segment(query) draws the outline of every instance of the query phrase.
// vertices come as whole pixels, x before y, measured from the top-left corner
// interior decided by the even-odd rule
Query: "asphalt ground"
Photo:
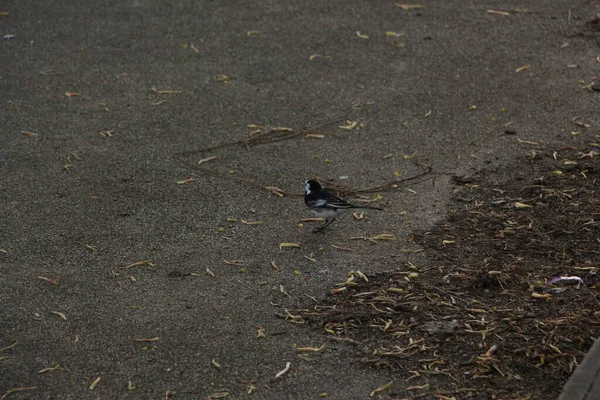
[[[405,253],[412,230],[425,228],[446,217],[453,188],[449,177],[512,165],[529,147],[524,141],[563,145],[598,133],[600,94],[591,87],[599,73],[600,46],[594,17],[599,11],[597,2],[550,1],[448,1],[423,3],[423,8],[405,10],[391,2],[330,1],[326,2],[167,2],[141,1],[4,1],[0,7],[0,139],[0,325],[0,356],[0,391],[15,399],[203,398],[228,394],[229,398],[292,399],[316,398],[325,393],[332,399],[368,398],[372,390],[394,380],[402,387],[402,377],[358,364],[345,343],[329,343],[311,362],[298,358],[296,347],[320,347],[324,337],[276,316],[321,298],[353,268],[368,273],[393,270],[428,258],[426,253]],[[311,223],[298,224],[309,215],[300,197],[275,195],[261,187],[275,186],[288,193],[302,193],[302,181],[314,177],[337,179],[352,188],[368,188],[421,173],[423,165],[432,166],[431,178],[382,193],[375,204],[386,208],[385,213],[367,212],[361,221],[346,215],[322,235],[313,235]],[[269,132],[273,127],[312,128],[325,138],[296,137],[265,145],[229,147],[193,153],[203,148],[251,137],[251,131]],[[398,239],[374,246],[350,238],[390,233]],[[301,248],[279,248],[282,242],[301,243]],[[276,379],[289,361],[290,370]],[[573,121],[591,125],[584,130]]]

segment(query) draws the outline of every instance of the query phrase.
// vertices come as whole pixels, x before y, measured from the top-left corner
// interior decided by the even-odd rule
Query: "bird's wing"
[[[356,207],[341,198],[332,195],[325,200],[325,204],[322,206],[325,207],[335,209],[345,209],[352,208]]]
[[[306,203],[309,207],[320,208],[326,207],[327,201],[326,199],[311,199],[313,200],[308,200]]]

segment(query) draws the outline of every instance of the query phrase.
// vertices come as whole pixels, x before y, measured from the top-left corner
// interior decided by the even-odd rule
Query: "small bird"
[[[313,179],[305,181],[305,196],[304,198],[306,206],[317,216],[325,219],[325,223],[313,232],[321,232],[334,221],[338,216],[351,209],[366,209],[383,210],[382,208],[367,206],[354,205],[324,190],[320,183]]]

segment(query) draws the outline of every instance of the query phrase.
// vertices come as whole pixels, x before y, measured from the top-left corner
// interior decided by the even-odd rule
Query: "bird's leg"
[[[317,232],[321,232],[328,226],[333,222],[334,222],[336,218],[331,218],[333,219],[326,219],[324,224],[320,227],[313,231],[316,233]]]

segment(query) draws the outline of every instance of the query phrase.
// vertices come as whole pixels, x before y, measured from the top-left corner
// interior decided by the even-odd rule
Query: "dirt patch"
[[[446,220],[429,231],[414,234],[409,240],[422,246],[430,261],[428,265],[408,265],[401,270],[369,276],[356,271],[316,306],[298,313],[311,327],[327,333],[332,340],[351,342],[361,363],[376,368],[390,368],[398,374],[394,383],[379,393],[396,398],[469,399],[473,398],[554,399],[600,332],[599,270],[600,264],[600,201],[597,182],[599,175],[597,146],[593,144],[542,150],[534,144],[525,144],[533,148],[509,171],[485,172],[473,177],[456,177],[455,208]],[[499,176],[511,176],[509,181],[495,182]]]

